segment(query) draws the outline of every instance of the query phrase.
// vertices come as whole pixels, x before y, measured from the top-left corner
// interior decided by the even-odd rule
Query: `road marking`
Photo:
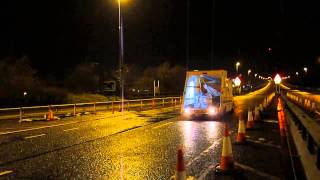
[[[264,122],[269,123],[273,123],[278,124],[278,121],[274,120],[261,120]]]
[[[253,168],[246,165],[235,162],[235,165],[245,170],[247,170],[259,175],[260,176],[265,177],[271,180],[280,180],[281,178],[268,174]]]
[[[248,142],[250,142],[263,145],[266,146],[267,146],[280,149],[281,147],[282,146],[276,145],[275,145],[268,143],[262,143],[262,142],[250,139],[247,139]]]
[[[12,173],[14,171],[8,170],[6,171],[0,172],[0,176],[6,175]]]
[[[196,157],[190,160],[186,165],[186,167],[188,167],[193,163],[199,159],[203,156],[205,156],[209,153],[210,149],[212,149],[216,146],[218,145],[222,138],[218,138],[220,139],[215,140],[215,142],[206,149],[203,151]]]
[[[40,135],[36,135],[24,137],[24,139],[29,139],[39,137],[47,135],[45,134],[38,134]]]
[[[156,129],[161,127],[166,126],[173,123],[174,122],[170,122],[157,126],[153,127],[153,129]]]
[[[78,128],[72,128],[63,130],[65,132],[76,130],[80,129]]]

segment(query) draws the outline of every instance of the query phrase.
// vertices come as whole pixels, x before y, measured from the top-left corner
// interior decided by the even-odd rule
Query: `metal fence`
[[[96,102],[88,103],[66,104],[55,105],[39,106],[24,107],[12,108],[4,108],[0,109],[0,119],[20,119],[20,120],[28,118],[42,118],[48,113],[49,109],[53,112],[55,116],[59,117],[70,116],[75,116],[88,113],[95,113],[98,111],[108,111],[114,113],[117,111],[121,111],[121,101],[110,101],[106,102]],[[167,107],[173,107],[180,106],[181,102],[182,102],[181,97],[168,97],[164,98],[153,98],[147,99],[125,100],[123,103],[123,108],[128,111],[133,110],[140,111],[153,109]]]

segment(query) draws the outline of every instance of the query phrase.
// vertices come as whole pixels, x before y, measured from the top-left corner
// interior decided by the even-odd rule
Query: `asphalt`
[[[0,179],[118,179],[170,179],[175,173],[176,157],[177,151],[182,145],[185,157],[187,175],[199,179],[286,179],[292,175],[291,166],[288,160],[283,158],[287,156],[281,143],[275,110],[275,104],[271,105],[264,118],[264,122],[256,123],[256,130],[246,132],[250,143],[243,145],[233,145],[233,153],[236,165],[242,169],[241,174],[234,176],[216,176],[212,168],[220,161],[222,136],[224,123],[228,124],[231,129],[231,137],[233,142],[237,131],[237,122],[240,115],[245,117],[246,110],[262,102],[263,98],[273,90],[270,89],[243,97],[235,98],[236,108],[234,113],[215,120],[198,119],[194,120],[180,119],[179,110],[173,109],[165,111],[144,113],[140,112],[131,112],[124,117],[107,114],[90,115],[57,122],[45,122],[29,123],[18,128],[11,125],[9,130],[4,125],[0,131],[0,175]]]

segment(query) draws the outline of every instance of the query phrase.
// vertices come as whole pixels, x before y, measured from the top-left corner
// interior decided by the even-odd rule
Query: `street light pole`
[[[124,54],[124,50],[123,33],[123,20],[121,6],[121,0],[118,0],[118,7],[119,29],[119,83],[120,87],[121,105],[121,112],[123,112],[124,106],[124,85],[123,70]]]

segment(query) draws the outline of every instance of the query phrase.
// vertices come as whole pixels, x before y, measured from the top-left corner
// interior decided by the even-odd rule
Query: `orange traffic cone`
[[[256,121],[260,120],[260,112],[258,107],[255,107],[254,112],[254,120]]]
[[[262,104],[259,105],[260,113],[261,114],[262,113],[264,109]]]
[[[51,106],[49,106],[48,109],[48,113],[46,117],[46,120],[54,120],[54,117],[53,112],[51,108]]]
[[[249,129],[255,128],[254,127],[254,123],[253,114],[251,110],[249,108],[248,113],[248,119],[246,128]]]
[[[230,138],[228,126],[225,123],[225,128],[224,132],[223,141],[222,153],[220,165],[218,164],[215,169],[216,174],[217,173],[226,174],[231,173],[234,169],[234,161],[232,151],[231,140]]]
[[[177,160],[176,171],[175,180],[185,180],[186,178],[185,163],[184,165],[183,151],[181,147],[178,151]]]
[[[244,120],[240,118],[239,120],[238,133],[236,137],[236,143],[244,143],[246,142],[246,138],[245,133],[246,133],[245,124]]]

